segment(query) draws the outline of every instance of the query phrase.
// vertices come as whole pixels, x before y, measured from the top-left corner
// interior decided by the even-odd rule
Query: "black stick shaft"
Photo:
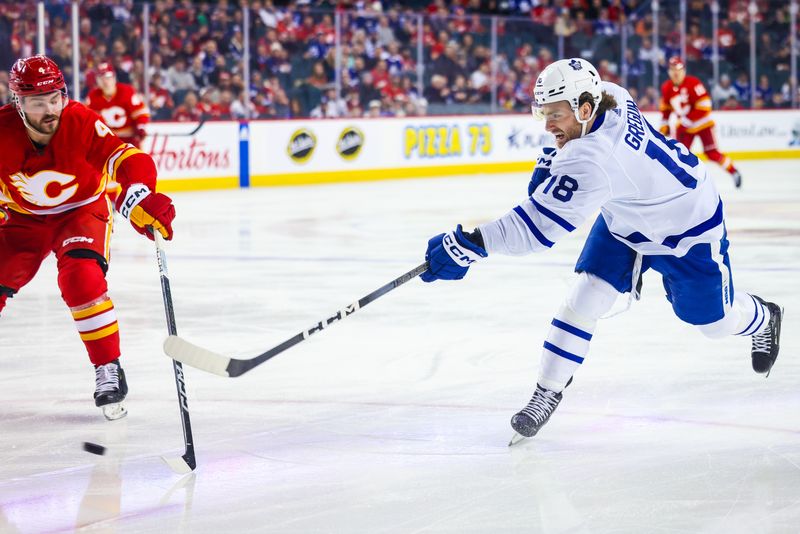
[[[184,439],[185,450],[182,458],[193,471],[196,467],[196,461],[190,417],[183,370],[181,362],[173,360],[173,367]],[[160,234],[156,231],[154,235],[156,246],[159,271],[168,332],[171,335],[177,335],[177,331],[172,300],[166,257],[163,247]]]
[[[315,325],[254,358],[245,360],[237,359],[232,359],[226,368],[230,377],[239,376],[299,343],[316,333],[321,331],[333,323],[342,320],[363,307],[423,273],[428,267],[427,261],[413,269],[365,296],[329,317],[320,321]]]

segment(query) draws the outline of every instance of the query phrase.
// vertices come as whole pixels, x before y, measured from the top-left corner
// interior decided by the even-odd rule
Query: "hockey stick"
[[[333,323],[344,319],[375,300],[426,271],[429,266],[426,262],[370,293],[308,329],[301,332],[280,344],[251,359],[237,359],[213,352],[188,342],[174,334],[169,336],[164,343],[164,349],[166,354],[175,360],[208,372],[227,377],[236,377],[241,375],[306,339],[317,332],[321,331]]]
[[[195,135],[204,125],[206,121],[206,116],[202,115],[198,124],[191,131],[187,132],[161,132],[157,131],[149,132],[149,130],[147,136],[155,136],[155,135],[167,137],[189,137]]]
[[[194,470],[196,466],[193,438],[189,413],[184,374],[181,363],[173,360],[173,367],[184,439],[185,450],[183,456],[175,458],[161,457],[174,472],[181,474],[189,473]],[[177,332],[171,295],[169,277],[165,252],[163,248],[163,238],[159,232],[151,229],[154,237],[155,244],[168,331],[170,336],[175,336]]]

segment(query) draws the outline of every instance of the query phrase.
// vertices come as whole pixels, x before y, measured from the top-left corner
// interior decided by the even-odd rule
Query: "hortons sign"
[[[310,159],[313,153],[317,143],[316,136],[308,129],[302,128],[292,133],[287,146],[287,153],[292,160],[298,163],[304,163]]]

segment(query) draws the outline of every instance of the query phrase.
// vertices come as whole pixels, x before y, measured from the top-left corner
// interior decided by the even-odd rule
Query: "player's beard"
[[[60,122],[60,116],[55,114],[51,114],[43,117],[38,121],[31,121],[29,118],[28,123],[33,130],[43,135],[50,135],[54,134],[58,127]]]
[[[549,133],[553,134],[556,138],[555,142],[558,149],[562,149],[565,144],[569,141],[581,137],[581,126],[579,122],[578,124],[573,127],[568,128],[563,130],[556,131],[552,131]],[[561,137],[558,136],[560,133]]]

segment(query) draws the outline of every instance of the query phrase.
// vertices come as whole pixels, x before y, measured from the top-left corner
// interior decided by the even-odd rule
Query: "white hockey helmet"
[[[591,63],[581,58],[572,58],[557,61],[546,67],[539,76],[536,82],[534,90],[534,101],[532,105],[532,111],[535,118],[542,119],[542,107],[547,104],[564,100],[570,104],[577,120],[585,126],[595,115],[602,97],[601,80],[597,71]],[[579,98],[584,93],[589,93],[593,101],[593,111],[588,119],[582,120],[579,115]]]

